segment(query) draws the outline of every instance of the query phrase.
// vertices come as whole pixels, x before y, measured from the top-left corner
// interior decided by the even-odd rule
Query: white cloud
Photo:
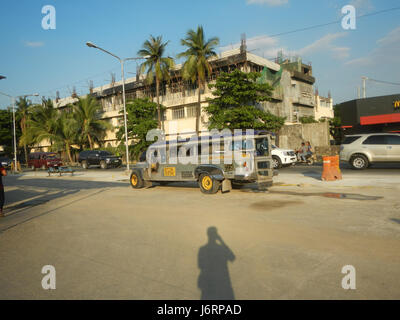
[[[304,56],[309,55],[320,52],[330,52],[334,58],[341,59],[347,58],[349,55],[350,48],[346,47],[340,47],[334,44],[334,41],[339,38],[346,36],[346,33],[340,32],[341,33],[328,34],[308,45],[303,48],[296,51],[300,56]]]
[[[365,13],[373,10],[374,8],[374,7],[371,2],[371,0],[351,0],[349,4],[354,6],[356,8],[357,12],[357,14],[365,14]]]
[[[288,0],[247,0],[247,4],[261,4],[261,5],[265,4],[271,6],[280,6],[284,5],[288,3]]]
[[[44,46],[44,42],[36,42],[26,41],[25,44],[26,47],[40,47]]]
[[[369,66],[383,64],[381,63],[388,64],[392,63],[395,64],[400,64],[400,26],[391,31],[385,36],[376,42],[376,47],[370,52],[366,55],[362,57],[356,58],[351,60],[346,63],[347,65],[364,66]]]
[[[247,51],[269,59],[275,58],[280,50],[283,50],[284,54],[291,56],[298,55],[303,57],[318,53],[329,53],[336,59],[344,59],[349,57],[350,49],[351,48],[338,46],[334,42],[338,39],[348,35],[344,32],[339,32],[341,33],[328,34],[308,45],[298,50],[292,50],[281,45],[278,37],[259,36],[247,39],[246,43],[247,45]],[[234,44],[225,46],[220,48],[221,51],[225,51],[241,47],[239,42]]]

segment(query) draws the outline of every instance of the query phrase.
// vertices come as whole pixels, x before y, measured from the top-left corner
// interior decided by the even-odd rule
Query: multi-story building
[[[236,69],[246,72],[256,71],[261,73],[260,81],[270,82],[274,89],[271,101],[260,103],[258,107],[277,115],[286,118],[286,124],[298,123],[301,117],[310,116],[316,119],[333,117],[332,99],[321,97],[314,92],[315,79],[312,74],[311,64],[304,64],[300,58],[292,59],[283,59],[281,54],[275,61],[271,61],[246,51],[244,44],[240,48],[222,53],[209,61],[212,67],[212,73],[207,80],[207,84],[213,83],[221,72],[230,72]],[[196,110],[198,103],[198,85],[182,79],[181,74],[182,65],[176,65],[171,72],[170,80],[161,84],[160,95],[160,102],[166,109],[163,115],[163,126],[167,136],[171,134],[177,134],[184,137],[195,133],[196,123]],[[114,128],[119,126],[124,122],[121,112],[122,106],[122,82],[117,82],[92,89],[92,94],[100,100],[102,107],[101,117],[111,123]],[[127,101],[137,98],[150,97],[156,102],[155,85],[147,85],[143,75],[127,79],[125,84],[126,96]],[[206,84],[201,93],[201,106],[200,131],[207,130],[208,117],[204,110],[208,104],[207,99],[213,96],[211,91]],[[116,138],[116,129],[107,133],[104,142],[104,146],[115,146],[119,143]],[[75,101],[75,98],[66,98],[54,101],[55,106],[61,108]]]

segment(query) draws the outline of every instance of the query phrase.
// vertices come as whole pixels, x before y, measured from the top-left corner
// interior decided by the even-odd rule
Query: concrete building
[[[285,117],[287,125],[299,123],[301,116],[313,116],[316,120],[333,117],[332,99],[321,97],[314,92],[315,79],[312,74],[311,64],[304,64],[300,58],[292,59],[283,59],[282,54],[273,62],[245,50],[245,44],[240,48],[224,52],[210,60],[212,68],[212,75],[207,79],[207,83],[214,83],[220,72],[230,72],[236,69],[246,72],[256,71],[261,73],[260,81],[270,83],[274,89],[271,101],[262,103],[258,107],[277,115]],[[196,110],[198,98],[198,89],[197,85],[181,79],[181,65],[176,65],[171,72],[171,78],[169,82],[161,85],[160,103],[167,108],[163,116],[163,123],[166,134],[178,134],[183,137],[194,134],[196,126]],[[100,100],[102,107],[101,117],[111,123],[114,129],[123,123],[123,118],[120,112],[122,108],[122,83],[120,81],[92,89],[92,94]],[[127,101],[137,98],[151,96],[156,102],[155,85],[147,85],[143,75],[126,79],[125,89]],[[204,110],[208,103],[206,98],[212,98],[211,90],[207,86],[201,93],[201,106],[200,131],[207,131],[208,117]],[[107,133],[104,143],[105,147],[116,147],[119,142],[116,138],[116,130]],[[62,108],[76,101],[76,98],[68,97],[53,102],[56,107]]]

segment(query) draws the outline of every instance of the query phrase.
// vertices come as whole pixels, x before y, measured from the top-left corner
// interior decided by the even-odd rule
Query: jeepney
[[[164,184],[171,182],[198,182],[201,192],[208,194],[216,194],[221,188],[223,192],[231,191],[232,187],[249,183],[256,183],[261,190],[271,185],[274,174],[273,161],[271,154],[271,135],[267,133],[255,133],[251,135],[232,135],[215,138],[211,137],[196,139],[189,139],[178,141],[163,141],[152,144],[146,152],[146,160],[139,162],[133,166],[130,177],[130,183],[133,188],[137,189],[151,186],[153,182]]]

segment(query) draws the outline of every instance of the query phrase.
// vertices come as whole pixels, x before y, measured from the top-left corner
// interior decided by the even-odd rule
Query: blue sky
[[[120,79],[119,64],[115,59],[97,50],[86,47],[85,42],[90,41],[122,57],[134,57],[144,41],[150,34],[163,36],[164,40],[171,40],[166,53],[173,56],[182,51],[180,40],[188,30],[202,24],[208,37],[216,36],[220,38],[220,51],[238,46],[242,32],[246,34],[249,50],[258,55],[271,58],[282,48],[286,54],[300,54],[304,60],[312,63],[316,84],[321,95],[326,95],[330,89],[335,103],[356,98],[357,86],[361,85],[360,76],[400,83],[400,9],[357,19],[356,30],[343,30],[340,23],[304,31],[271,38],[272,35],[342,19],[341,8],[349,3],[356,7],[357,15],[367,14],[386,9],[400,7],[399,0],[301,0],[207,0],[199,1],[177,0],[163,1],[93,0],[80,1],[76,0],[22,0],[10,1],[2,0],[0,4],[0,74],[8,78],[0,81],[0,91],[13,95],[36,93],[54,98],[58,89],[62,97],[69,95],[74,85],[79,95],[88,92],[88,80],[93,80],[95,87],[109,82],[111,72],[116,73],[116,79]],[[56,30],[42,30],[42,8],[46,5],[53,5],[56,10]],[[400,87],[367,82],[367,96],[400,93]],[[135,62],[129,62],[127,66],[128,78],[136,71]],[[0,108],[6,108],[10,100],[0,95]]]

